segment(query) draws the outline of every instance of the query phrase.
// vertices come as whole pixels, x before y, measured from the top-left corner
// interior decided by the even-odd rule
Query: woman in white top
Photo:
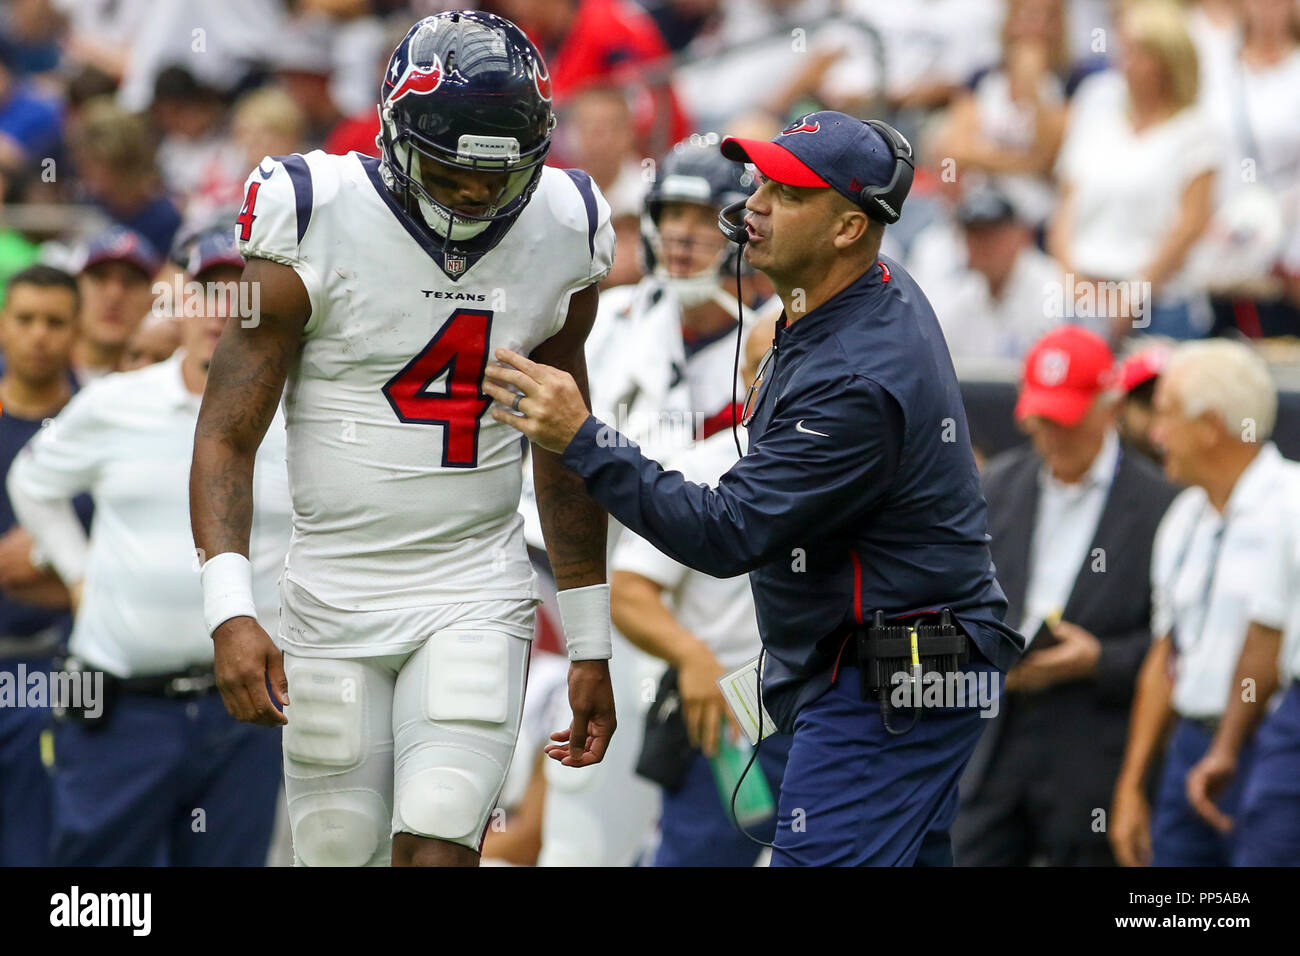
[[[1080,315],[1094,309],[1108,315],[1115,340],[1134,330],[1187,339],[1205,334],[1211,323],[1204,279],[1186,266],[1188,254],[1204,231],[1211,215],[1215,174],[1222,164],[1222,135],[1198,107],[1198,59],[1180,7],[1163,0],[1145,0],[1126,9],[1120,24],[1120,69],[1091,76],[1077,91],[1057,168],[1061,186],[1060,201],[1049,232],[1049,249],[1073,279],[1067,288]]]
[[[977,171],[997,178],[997,187],[1012,200],[1020,217],[1038,227],[1050,216],[1056,200],[1050,177],[1065,126],[1065,94],[1061,78],[1067,66],[1063,8],[1060,0],[1009,0],[1002,32],[1002,64],[979,77],[973,88],[955,98],[940,155],[950,156],[962,172]]]
[[[1285,247],[1300,231],[1300,8],[1290,0],[1243,0],[1240,39],[1227,63],[1221,68],[1219,81],[1202,92],[1206,109],[1227,132],[1229,145],[1218,184],[1217,211],[1209,230],[1204,269],[1212,278],[1212,290],[1237,300],[1229,304],[1230,321],[1248,335],[1296,334],[1295,311],[1288,318],[1278,302],[1284,287],[1278,266]]]

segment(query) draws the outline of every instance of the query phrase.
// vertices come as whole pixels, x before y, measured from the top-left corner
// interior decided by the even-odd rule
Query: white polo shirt
[[[742,575],[724,579],[715,578],[681,565],[629,530],[622,535],[611,560],[611,570],[635,572],[664,587],[664,601],[682,627],[707,644],[723,667],[729,670],[740,666],[759,653],[761,643],[748,576]],[[680,471],[688,480],[713,486],[738,461],[731,431],[727,429],[671,456],[663,462],[666,469]]]
[[[1290,491],[1285,495],[1281,509],[1275,517],[1279,533],[1271,539],[1274,548],[1261,563],[1260,572],[1251,596],[1249,620],[1282,631],[1283,639],[1279,663],[1280,676],[1283,682],[1300,682],[1300,468],[1289,479]]]
[[[1177,495],[1161,522],[1154,541],[1152,562],[1153,636],[1173,635],[1175,655],[1173,706],[1184,718],[1209,719],[1220,717],[1224,711],[1258,587],[1282,530],[1279,515],[1300,471],[1268,441],[1238,479],[1222,515],[1215,511],[1203,489],[1194,486]]]
[[[61,503],[82,492],[90,492],[96,508],[84,563],[84,592],[68,648],[91,665],[120,677],[166,673],[212,661],[213,648],[204,623],[202,591],[189,514],[189,476],[200,397],[185,389],[179,351],[170,360],[135,371],[113,374],[82,389],[18,455],[8,477],[11,493],[45,503]],[[278,411],[256,457],[254,483],[254,516],[250,548],[255,598],[261,624],[274,633],[279,611],[278,582],[289,540],[291,523],[283,415]],[[28,527],[38,546],[45,547],[41,522]],[[50,543],[49,553],[68,546],[66,541]]]

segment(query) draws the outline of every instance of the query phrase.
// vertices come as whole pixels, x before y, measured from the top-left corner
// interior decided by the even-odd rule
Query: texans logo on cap
[[[1062,383],[1068,374],[1070,355],[1061,349],[1045,349],[1038,357],[1035,367],[1035,376],[1041,385],[1049,387],[1054,387]]]
[[[545,100],[549,102],[552,97],[552,86],[548,71],[539,58],[533,76],[535,86],[540,96]]]
[[[815,133],[819,130],[820,124],[816,121],[808,123],[806,118],[792,124],[783,131],[781,135],[789,135],[794,133],[803,132]]]
[[[395,103],[409,93],[424,95],[435,91],[441,84],[443,76],[440,60],[435,56],[431,66],[425,69],[410,62],[388,96],[389,103]]]

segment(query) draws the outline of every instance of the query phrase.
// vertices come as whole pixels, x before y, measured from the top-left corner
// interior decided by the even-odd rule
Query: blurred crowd
[[[664,192],[663,169],[693,149],[714,151],[721,135],[770,137],[806,113],[825,108],[892,121],[914,144],[917,176],[902,220],[886,232],[884,254],[908,268],[931,300],[960,373],[1009,363],[1021,383],[1016,420],[1031,442],[984,469],[997,567],[1018,627],[1052,645],[1009,682],[1005,712],[975,757],[956,834],[958,863],[1123,863],[1163,861],[1221,866],[1241,859],[1183,788],[1198,772],[1218,794],[1229,752],[1242,790],[1246,763],[1219,733],[1247,629],[1288,632],[1285,616],[1225,595],[1217,653],[1159,698],[1174,622],[1188,614],[1201,643],[1224,579],[1212,524],[1268,445],[1277,391],[1262,363],[1299,364],[1300,308],[1300,0],[499,0],[478,5],[521,25],[548,62],[558,120],[550,164],[587,170],[610,205],[618,244],[589,351],[595,410],[625,426],[632,395],[647,416],[696,415],[694,443],[649,427],[634,438],[704,482],[730,466],[735,309],[750,317],[744,382],[752,381],[771,335],[771,291],[760,276],[727,277],[716,227],[716,181],[698,198]],[[0,13],[0,215],[0,464],[6,471],[43,422],[93,379],[211,350],[229,304],[193,314],[159,293],[190,280],[233,280],[240,261],[229,240],[247,176],[263,157],[315,150],[376,155],[378,85],[389,53],[416,19],[451,6],[418,0],[11,0]],[[760,849],[730,826],[724,765],[737,757],[714,680],[759,650],[747,591],[677,567],[631,536],[610,540],[620,728],[606,765],[580,772],[548,765],[540,746],[565,721],[563,647],[553,603],[543,606],[521,741],[484,857],[514,863],[755,862]],[[0,667],[51,665],[70,629],[69,591],[0,495]],[[54,808],[37,798],[56,764],[46,714],[0,708],[0,864],[44,862]],[[780,779],[780,745],[772,745],[740,794],[757,836]],[[1204,521],[1186,504],[1177,531],[1157,530],[1180,484],[1212,504]],[[676,708],[681,760],[649,766]],[[1262,378],[1245,398],[1213,371],[1214,363]],[[1157,382],[1169,361],[1182,369],[1161,413]],[[1085,572],[1099,549],[1114,562],[1105,587]],[[94,495],[69,496],[90,535]],[[1282,507],[1285,492],[1258,492],[1255,511]],[[1130,721],[1135,691],[1150,707]],[[1244,418],[1267,427],[1239,436]]]

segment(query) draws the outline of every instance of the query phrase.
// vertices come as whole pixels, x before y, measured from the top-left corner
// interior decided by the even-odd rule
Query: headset
[[[876,130],[890,147],[893,154],[894,166],[890,180],[885,186],[866,186],[859,192],[859,203],[868,217],[884,225],[892,225],[900,219],[902,206],[912,186],[914,175],[914,153],[910,142],[892,126],[880,120],[867,120],[866,124]]]

